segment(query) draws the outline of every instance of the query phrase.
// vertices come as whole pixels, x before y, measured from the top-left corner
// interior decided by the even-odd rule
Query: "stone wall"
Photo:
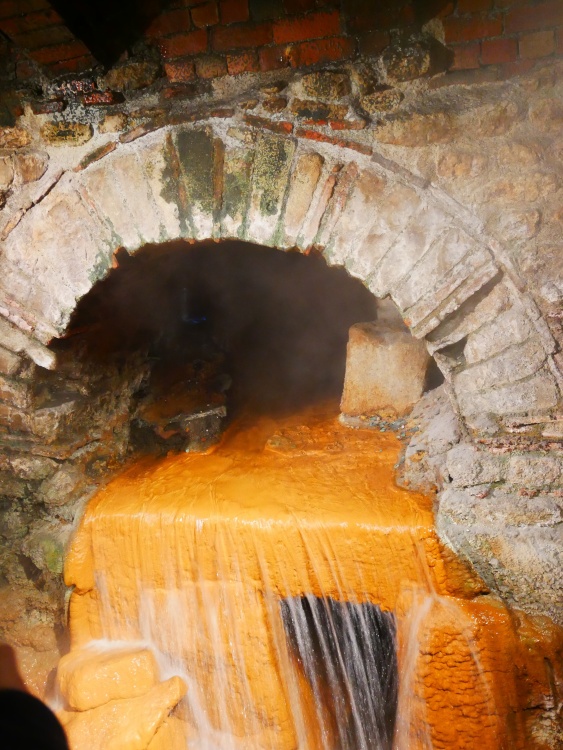
[[[3,632],[28,650],[31,662],[43,650],[46,666],[56,659],[55,625],[61,633],[64,616],[60,571],[64,545],[81,504],[127,444],[130,393],[138,384],[136,368],[86,374],[51,341],[64,334],[77,301],[116,263],[116,251],[179,238],[190,240],[237,238],[272,247],[322,253],[329,264],[343,266],[379,297],[392,298],[414,336],[424,341],[444,374],[457,438],[443,443],[426,427],[427,453],[443,454],[435,483],[441,490],[437,524],[445,541],[472,561],[486,581],[522,608],[557,616],[547,591],[560,591],[560,510],[561,372],[561,252],[563,88],[560,63],[554,60],[518,78],[471,83],[443,70],[448,59],[434,29],[410,37],[379,55],[303,71],[290,68],[214,79],[187,89],[176,83],[174,96],[157,80],[148,89],[128,90],[121,100],[88,106],[77,80],[53,83],[53,101],[64,101],[65,111],[52,113],[29,104],[15,126],[0,130],[3,208],[0,214],[0,421],[5,583],[1,591]],[[531,486],[538,496],[528,497],[530,477],[544,474],[555,487]],[[86,76],[91,93],[100,89]],[[88,426],[76,435],[77,422]]]

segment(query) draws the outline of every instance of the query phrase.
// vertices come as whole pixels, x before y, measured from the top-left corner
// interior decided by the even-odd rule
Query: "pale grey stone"
[[[512,455],[508,465],[508,470],[506,478],[508,482],[526,487],[537,487],[548,486],[561,480],[562,464],[562,459],[551,456],[539,456],[531,454]]]
[[[464,487],[502,481],[504,475],[506,460],[505,456],[499,456],[480,450],[474,445],[467,443],[461,443],[450,450],[447,455],[447,470],[454,487]]]

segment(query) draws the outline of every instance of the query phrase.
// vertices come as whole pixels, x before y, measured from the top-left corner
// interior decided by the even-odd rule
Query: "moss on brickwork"
[[[290,140],[268,135],[264,135],[260,138],[257,152],[253,177],[254,190],[260,195],[260,211],[265,215],[274,215],[279,209],[283,192],[287,182],[288,173],[295,148],[295,144]]]

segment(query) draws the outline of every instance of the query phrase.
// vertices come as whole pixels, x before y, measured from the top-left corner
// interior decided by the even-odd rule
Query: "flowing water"
[[[511,616],[498,602],[483,594],[481,583],[440,547],[434,531],[431,499],[396,487],[393,477],[399,446],[394,435],[345,429],[332,415],[310,413],[305,417],[234,427],[214,452],[143,460],[108,485],[90,502],[67,559],[66,580],[75,587],[70,601],[71,655],[106,653],[123,645],[152,651],[157,657],[160,680],[179,675],[187,687],[186,697],[177,696],[142,737],[123,736],[114,746],[120,750],[174,750],[187,747],[202,750],[427,750],[521,748],[520,696],[510,669],[516,652]],[[90,727],[97,727],[96,707],[65,715],[74,750],[110,749]],[[143,721],[148,722],[152,704],[142,703]],[[140,702],[138,685],[131,681],[131,698]],[[125,699],[108,704],[119,713]]]

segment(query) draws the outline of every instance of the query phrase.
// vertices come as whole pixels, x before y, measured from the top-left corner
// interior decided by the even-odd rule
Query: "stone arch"
[[[40,366],[55,366],[46,344],[64,331],[77,301],[111,268],[114,252],[121,246],[133,252],[146,243],[159,243],[181,238],[191,241],[234,238],[281,249],[297,248],[306,253],[313,248],[322,252],[330,265],[342,265],[379,297],[391,296],[415,337],[424,338],[449,382],[456,409],[475,433],[494,434],[513,421],[525,424],[545,421],[560,404],[561,379],[551,357],[555,342],[530,297],[523,290],[499,244],[487,240],[478,221],[462,207],[414,175],[363,147],[359,152],[335,142],[313,142],[305,130],[302,138],[217,120],[162,128],[130,142],[117,143],[108,153],[97,154],[88,166],[65,172],[54,187],[26,213],[7,236],[0,259],[0,311],[14,351],[26,351]]]

